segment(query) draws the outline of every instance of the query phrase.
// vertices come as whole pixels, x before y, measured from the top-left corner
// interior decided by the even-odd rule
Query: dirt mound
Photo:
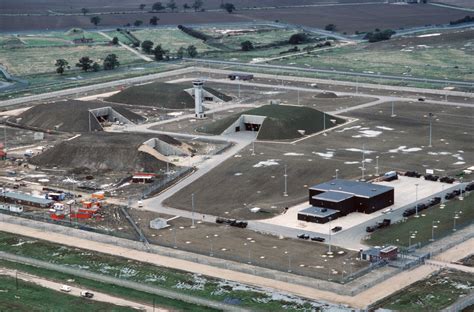
[[[158,82],[143,85],[133,86],[113,95],[105,100],[110,102],[144,106],[152,106],[167,109],[179,109],[194,108],[194,98],[188,92],[184,91],[192,88],[192,84],[177,84]],[[226,102],[227,102],[233,99],[231,97],[219,91],[207,86],[203,89]]]
[[[327,129],[344,122],[344,120],[324,113],[320,111],[307,107],[283,105],[268,105],[253,109],[204,125],[196,130],[217,135],[221,133],[229,127],[242,115],[249,115],[266,116],[258,135],[258,139],[263,140],[281,140],[298,138],[302,136],[301,130],[304,130],[304,134],[307,135],[323,130],[325,125]],[[325,123],[323,120],[325,117]]]
[[[203,89],[208,92],[212,94],[222,100],[226,102],[228,102],[232,100],[232,97],[229,96],[217,90],[210,87],[204,87]]]
[[[194,98],[184,90],[186,89],[193,88],[191,84],[187,85],[181,84],[174,84],[159,82],[142,85],[133,86],[126,89],[107,98],[106,100],[110,102],[144,106],[151,106],[170,109],[175,109],[194,108]]]
[[[133,172],[137,171],[156,172],[166,167],[166,163],[158,160],[149,154],[138,151],[139,146],[148,139],[156,137],[170,144],[180,146],[182,143],[168,136],[162,135],[139,134],[129,133],[124,134],[120,133],[98,133],[84,134],[79,137],[69,141],[64,141],[52,148],[37,156],[33,157],[30,161],[32,164],[49,168],[54,167],[93,172],[102,172],[106,171],[123,172]]]
[[[100,131],[102,128],[95,118],[90,118],[89,109],[101,108],[109,106],[126,118],[133,122],[142,122],[144,118],[132,112],[125,108],[118,105],[111,105],[107,103],[69,100],[65,101],[43,104],[32,107],[18,116],[9,120],[23,127],[46,131],[77,132],[89,132],[89,121],[91,131]]]
[[[322,92],[324,93],[320,93],[314,96],[316,98],[338,98],[338,97],[335,93],[331,92]]]

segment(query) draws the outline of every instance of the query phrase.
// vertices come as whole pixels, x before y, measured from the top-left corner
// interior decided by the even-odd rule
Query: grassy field
[[[310,54],[289,59],[274,61],[274,64],[294,65],[303,67],[374,73],[430,78],[464,80],[474,80],[474,68],[471,61],[474,51],[473,47],[474,41],[473,37],[474,31],[467,30],[454,33],[444,33],[429,37],[403,37],[373,44],[365,43],[326,50],[320,52],[316,51]]]
[[[411,239],[411,244],[427,244],[431,238],[433,221],[437,223],[437,227],[434,232],[436,239],[452,233],[454,225],[454,217],[455,213],[461,211],[460,218],[456,220],[456,227],[458,229],[471,224],[474,217],[474,209],[472,209],[474,202],[474,195],[471,193],[462,200],[456,199],[446,202],[444,209],[440,209],[439,205],[423,210],[420,218],[411,217],[405,222],[394,224],[389,227],[374,232],[366,242],[372,245],[377,245],[394,244],[400,246],[408,246],[410,231],[417,231],[416,238]]]
[[[36,259],[102,274],[164,288],[175,290],[191,295],[217,301],[236,300],[240,306],[256,311],[280,310],[283,305],[287,311],[296,311],[319,304],[299,299],[292,301],[294,297],[283,295],[273,299],[272,292],[226,281],[216,280],[203,276],[129,260],[122,258],[64,246],[21,236],[0,232],[0,250]]]
[[[134,35],[141,41],[149,40],[155,43],[155,45],[161,44],[162,48],[166,50],[170,50],[171,53],[175,53],[180,47],[186,47],[190,45],[194,45],[197,49],[199,53],[207,51],[213,50],[213,48],[207,45],[201,40],[192,37],[186,34],[180,30],[176,28],[166,28],[164,29],[145,29],[141,30],[133,31],[133,35]]]
[[[78,312],[87,310],[92,312],[97,311],[136,311],[133,308],[118,306],[111,304],[86,299],[77,297],[42,287],[33,283],[27,282],[21,279],[21,274],[19,274],[18,283],[18,289],[16,289],[16,283],[15,278],[7,276],[0,275],[0,311],[65,311]]]
[[[0,267],[18,270],[18,271],[57,281],[63,281],[72,286],[72,285],[83,288],[115,296],[150,305],[152,305],[154,300],[157,306],[174,310],[185,311],[200,311],[198,312],[216,311],[212,309],[190,304],[180,301],[158,296],[151,294],[115,285],[95,281],[76,276],[28,265],[4,260],[0,260]],[[67,282],[69,280],[73,280],[75,282]]]
[[[397,311],[439,311],[455,302],[459,298],[464,296],[473,291],[474,276],[458,271],[445,270],[434,274],[428,278],[417,282],[411,285],[397,294],[386,299],[377,306],[382,308]]]
[[[213,40],[213,42],[221,44],[231,49],[237,50],[241,50],[241,42],[250,41],[254,44],[254,47],[258,47],[289,40],[290,36],[298,32],[298,30],[289,28],[288,29],[263,26],[257,27],[243,27],[236,29],[223,29],[211,28],[197,29],[200,31],[217,39]]]
[[[31,74],[48,73],[55,72],[56,68],[54,65],[57,59],[62,58],[68,61],[73,71],[79,72],[75,65],[80,58],[84,56],[88,56],[95,61],[101,64],[103,59],[109,54],[113,53],[117,55],[119,62],[123,65],[138,63],[144,63],[139,57],[124,48],[115,46],[72,46],[70,47],[40,47],[24,48],[24,47],[9,49],[0,49],[0,63],[4,64],[12,74],[21,76]]]

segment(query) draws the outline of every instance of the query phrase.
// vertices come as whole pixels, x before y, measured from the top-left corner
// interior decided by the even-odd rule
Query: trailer
[[[236,73],[232,73],[228,75],[228,78],[231,80],[238,80],[249,81],[253,79],[255,75],[251,74]]]
[[[23,207],[18,205],[6,204],[0,204],[0,210],[3,210],[18,213],[22,213],[23,211]]]

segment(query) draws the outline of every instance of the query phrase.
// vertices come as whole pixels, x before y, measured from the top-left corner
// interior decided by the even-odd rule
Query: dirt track
[[[213,277],[284,291],[315,300],[323,300],[345,304],[359,308],[365,308],[369,305],[423,278],[436,271],[439,267],[423,265],[412,270],[403,272],[378,284],[355,296],[345,296],[312,288],[255,276],[250,274],[237,272],[182,260],[125,248],[50,232],[44,232],[23,226],[0,222],[0,228],[4,231],[55,242],[61,241],[65,245],[71,246],[108,254],[117,255],[134,260],[151,263],[156,265],[198,273]],[[470,254],[474,247],[474,239],[471,239],[439,255],[438,258],[452,261],[460,259]]]
[[[12,277],[18,276],[19,279],[39,285],[39,286],[57,291],[60,289],[63,284],[45,279],[37,276],[4,268],[0,268],[0,275],[6,275]],[[155,311],[164,312],[169,310],[164,309],[154,308],[150,306],[116,297],[94,291],[94,296],[91,300],[110,303],[116,305],[132,307],[144,311]],[[71,286],[71,290],[68,294],[73,296],[80,297],[81,291],[86,290]]]

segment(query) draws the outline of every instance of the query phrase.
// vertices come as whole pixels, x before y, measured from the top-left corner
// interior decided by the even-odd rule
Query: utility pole
[[[287,171],[287,166],[285,163],[284,170],[284,191],[283,196],[287,197],[288,196],[287,183],[287,176],[288,178]]]
[[[363,143],[362,156],[362,165],[361,169],[362,173],[361,181],[364,181],[365,177],[365,146]]]
[[[326,130],[326,116],[324,111],[323,114],[323,129]]]
[[[252,141],[252,154],[250,155],[255,156],[256,155],[255,152],[255,141]]]
[[[379,161],[378,163],[379,159],[379,156],[376,156],[376,168],[375,166],[376,172],[376,176],[379,176]]]
[[[394,101],[392,101],[391,104],[391,117],[395,117],[396,115],[394,113]]]
[[[430,112],[429,115],[429,147],[432,147],[432,121],[433,113]]]
[[[331,243],[331,227],[330,223],[331,221],[331,217],[327,218],[329,219],[328,225],[329,237],[328,251],[328,255],[331,255],[332,254]]]
[[[297,104],[300,105],[300,91],[301,90],[297,89]]]
[[[417,217],[419,217],[418,212],[418,184],[419,186],[418,182],[416,185],[415,183],[416,189],[416,194],[415,192],[416,198],[416,204],[415,209],[416,207],[416,213],[415,217],[419,218]]]
[[[195,228],[195,215],[194,217],[195,205],[194,194],[193,192],[191,196],[192,202],[192,224],[191,228]]]

